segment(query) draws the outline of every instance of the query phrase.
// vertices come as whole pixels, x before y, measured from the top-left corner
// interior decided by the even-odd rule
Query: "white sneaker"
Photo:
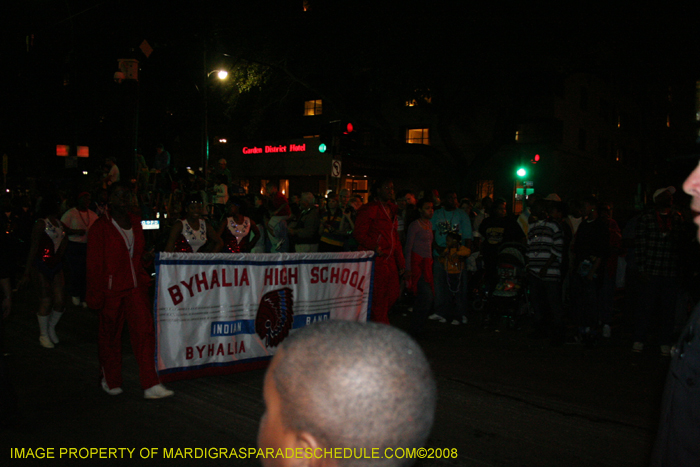
[[[40,335],[39,340],[41,346],[45,348],[53,348],[55,347],[48,335]]]
[[[74,296],[72,298],[72,304],[76,306],[78,306],[80,303],[80,297]]]
[[[442,320],[445,319],[441,316],[437,314],[431,314],[428,318],[428,319],[433,320]]]
[[[644,344],[641,342],[634,342],[632,350],[634,352],[638,352],[636,353],[642,352],[644,348]]]
[[[439,323],[443,323],[443,324],[447,322],[447,319],[441,317],[438,319]]]
[[[82,304],[81,305],[83,309],[87,309],[88,307],[87,303],[84,301],[80,303]]]
[[[462,317],[462,324],[466,324],[468,323],[468,319],[466,315],[465,315],[463,316]]]
[[[103,378],[101,381],[101,386],[104,391],[108,394],[112,396],[115,396],[120,394],[124,391],[119,387],[110,389],[106,382],[106,381],[103,376]]]
[[[607,324],[606,323],[603,327],[602,332],[603,337],[606,338],[610,338],[611,336],[611,327]]]
[[[451,325],[459,325],[461,324],[459,320],[455,319],[451,322]]]
[[[166,389],[162,384],[158,384],[148,389],[144,390],[144,399],[158,399],[172,396],[174,395],[174,391]]]

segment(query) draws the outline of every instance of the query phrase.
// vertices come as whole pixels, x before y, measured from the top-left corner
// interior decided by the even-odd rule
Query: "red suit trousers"
[[[155,335],[153,319],[150,309],[146,288],[136,288],[117,297],[105,298],[104,306],[99,313],[99,330],[98,345],[99,359],[103,375],[109,387],[113,388],[122,387],[121,367],[122,363],[122,347],[121,338],[125,320],[128,327],[132,348],[138,364],[140,380],[142,389],[146,389],[160,383],[155,368]]]
[[[399,297],[400,291],[399,274],[394,256],[381,256],[376,258],[375,265],[372,300],[370,320],[374,322],[389,324],[388,314],[393,305]]]

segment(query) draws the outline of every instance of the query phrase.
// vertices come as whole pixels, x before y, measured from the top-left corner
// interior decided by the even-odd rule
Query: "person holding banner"
[[[88,233],[87,262],[87,283],[86,302],[91,309],[99,310],[98,355],[102,373],[101,388],[112,396],[122,394],[121,357],[121,336],[125,320],[128,326],[133,350],[138,363],[140,380],[145,399],[155,399],[172,396],[173,392],[160,384],[155,367],[155,334],[148,289],[150,277],[143,266],[152,260],[152,252],[145,253],[145,240],[139,218],[130,212],[130,192],[127,187],[118,182],[110,186],[109,211],[92,225]]]
[[[229,215],[221,225],[217,233],[224,245],[223,251],[233,253],[246,253],[251,251],[260,239],[260,231],[256,223],[248,217],[244,216],[240,213],[240,204],[241,200],[233,198],[229,200]],[[251,231],[254,235],[251,242]]]
[[[388,313],[400,295],[400,278],[404,273],[405,262],[397,229],[397,214],[398,208],[394,202],[394,189],[393,180],[385,179],[377,182],[375,186],[376,194],[376,200],[362,206],[358,212],[357,219],[355,223],[354,238],[358,241],[360,250],[370,250],[375,252],[375,261],[372,304],[371,309],[371,320],[380,323],[389,324]]]
[[[316,323],[298,330],[282,342],[265,375],[263,390],[265,409],[258,431],[258,448],[265,451],[289,453],[284,456],[263,456],[262,467],[281,465],[321,466],[338,465],[409,466],[414,460],[393,453],[423,447],[433,425],[437,395],[436,385],[428,362],[419,345],[406,334],[398,329],[373,323],[333,320]],[[324,457],[337,452],[344,452],[344,458]],[[372,458],[372,452],[379,452],[382,458]]]
[[[210,240],[213,246],[210,252],[219,252],[223,247],[223,242],[220,237],[211,225],[204,219],[202,219],[203,209],[203,205],[201,195],[197,194],[192,194],[187,197],[185,209],[186,215],[184,219],[176,221],[171,229],[169,238],[165,248],[165,252],[197,252]]]

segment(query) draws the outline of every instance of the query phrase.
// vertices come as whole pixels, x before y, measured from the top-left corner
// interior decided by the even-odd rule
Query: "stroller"
[[[489,313],[491,322],[504,324],[511,329],[519,327],[522,320],[529,312],[529,304],[527,299],[526,272],[526,250],[524,245],[514,242],[508,242],[501,245],[497,258],[497,269],[498,281],[489,298]]]

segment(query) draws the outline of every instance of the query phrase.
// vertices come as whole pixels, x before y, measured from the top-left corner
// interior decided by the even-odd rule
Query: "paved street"
[[[546,342],[527,339],[527,330],[487,330],[476,324],[453,326],[429,322],[429,336],[420,341],[426,351],[438,381],[439,395],[437,421],[427,447],[457,449],[457,459],[425,459],[417,465],[504,466],[646,466],[657,422],[660,395],[668,363],[654,349],[640,355],[631,353],[629,343],[616,326],[611,341],[591,350],[575,344],[552,349]],[[263,371],[174,382],[167,385],[176,391],[175,397],[156,401],[144,401],[138,382],[135,361],[125,334],[124,394],[110,398],[98,386],[97,341],[97,316],[92,312],[70,306],[57,329],[62,342],[52,350],[39,347],[36,319],[29,311],[35,299],[30,291],[20,291],[13,314],[6,326],[7,365],[20,402],[21,420],[18,428],[2,431],[0,459],[9,459],[13,448],[54,448],[55,458],[45,465],[93,465],[90,460],[59,458],[59,448],[130,448],[134,461],[147,465],[259,465],[254,459],[165,459],[165,448],[233,448],[255,447],[258,422],[263,409],[261,397]],[[400,327],[406,327],[406,318],[398,314],[391,318]],[[31,461],[13,461],[5,465],[36,465]],[[98,462],[124,462],[94,458]]]

